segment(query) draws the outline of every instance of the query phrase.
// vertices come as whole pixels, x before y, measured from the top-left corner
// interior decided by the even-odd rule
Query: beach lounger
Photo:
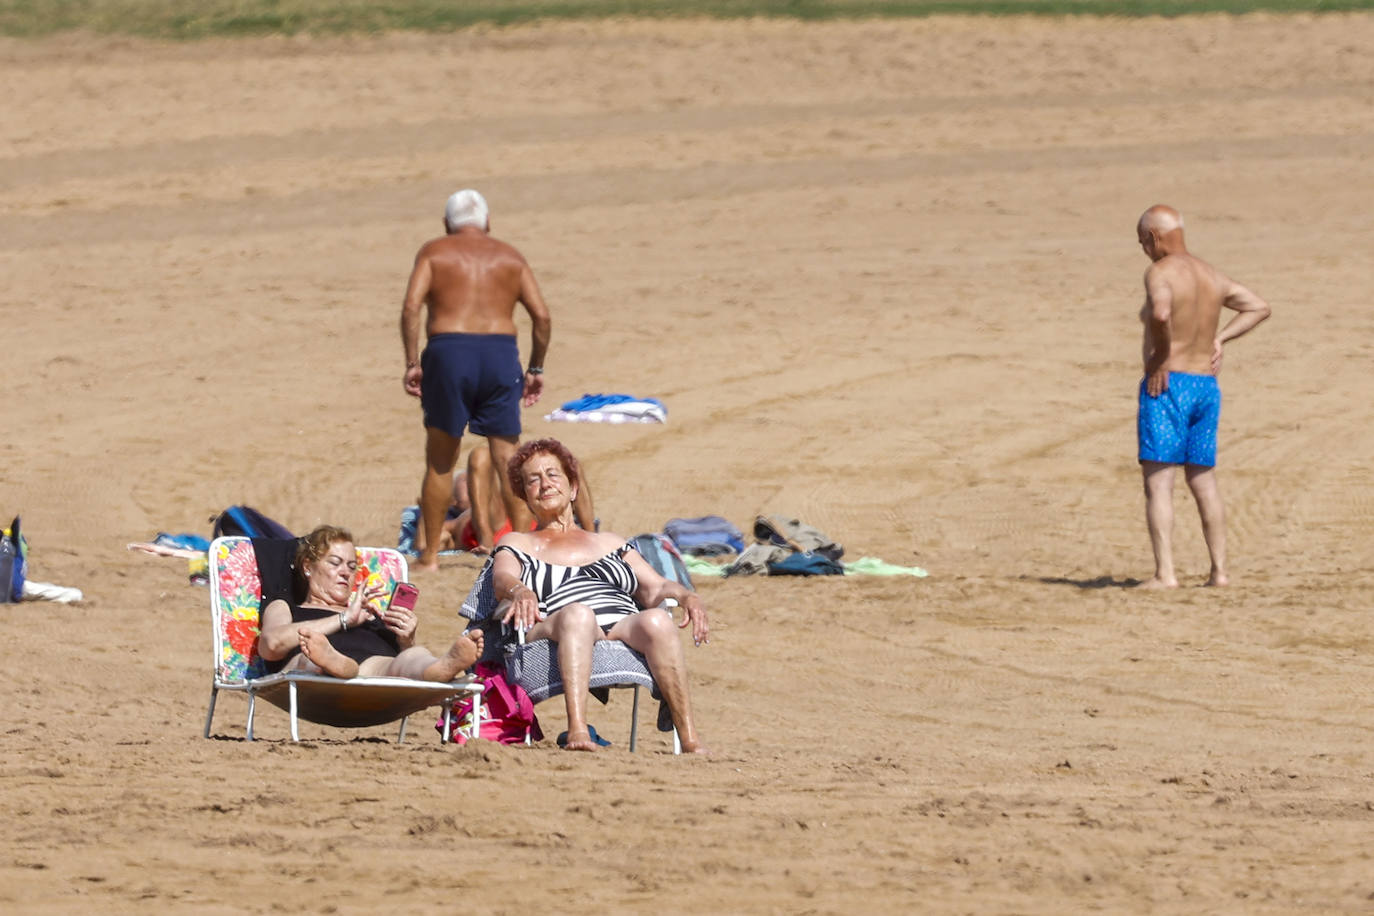
[[[511,633],[498,619],[501,608],[495,600],[488,561],[479,574],[459,612],[473,626],[482,627],[486,639],[483,660],[504,666],[507,680],[522,687],[535,705],[562,694],[564,690],[555,644],[547,638],[525,643],[522,634]],[[638,724],[641,688],[648,689],[654,699],[660,699],[657,688],[643,655],[618,640],[601,640],[594,644],[590,687],[593,695],[605,703],[610,689],[633,689],[629,751],[637,750]],[[666,705],[660,701],[658,729],[673,734],[674,754],[681,754],[681,742]]]
[[[289,713],[291,740],[299,741],[298,719],[341,728],[370,727],[400,720],[398,743],[404,740],[407,715],[437,705],[444,710],[443,722],[456,697],[481,694],[482,687],[469,677],[448,684],[394,677],[364,677],[345,679],[302,672],[268,674],[257,649],[263,581],[254,539],[239,536],[216,538],[209,547],[209,564],[214,656],[212,688],[203,736],[209,739],[218,691],[227,690],[247,693],[248,704],[246,740],[253,741],[256,701],[259,697]],[[359,547],[358,560],[371,571],[373,583],[382,582],[388,589],[398,581],[407,581],[407,563],[395,549]],[[284,557],[282,542],[258,540],[258,544]],[[446,725],[441,738],[446,744],[450,736]]]

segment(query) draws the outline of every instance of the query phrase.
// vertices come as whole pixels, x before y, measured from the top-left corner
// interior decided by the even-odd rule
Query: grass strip
[[[480,25],[509,25],[542,19],[667,18],[733,18],[768,17],[807,20],[925,17],[936,14],[1139,17],[1152,16],[1174,17],[1200,13],[1297,12],[1333,12],[1374,9],[1374,0],[0,0],[0,35],[29,38],[74,30],[175,40],[279,34],[366,34],[392,30],[449,31]]]

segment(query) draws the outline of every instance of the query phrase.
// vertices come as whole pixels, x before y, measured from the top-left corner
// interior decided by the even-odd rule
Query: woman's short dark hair
[[[508,464],[507,472],[514,494],[522,500],[526,499],[526,490],[522,470],[524,464],[537,454],[549,454],[558,460],[570,485],[575,486],[580,483],[580,469],[578,461],[567,448],[559,440],[550,438],[527,441],[521,445]]]

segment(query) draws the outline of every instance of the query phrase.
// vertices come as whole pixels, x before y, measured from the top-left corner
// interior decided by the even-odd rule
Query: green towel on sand
[[[878,558],[865,556],[856,561],[843,563],[846,574],[865,574],[889,576],[908,575],[919,577],[926,577],[930,574],[924,569],[919,567],[906,567],[890,564]]]
[[[708,560],[691,554],[684,554],[682,559],[690,575],[694,576],[717,577],[724,577],[724,567]]]

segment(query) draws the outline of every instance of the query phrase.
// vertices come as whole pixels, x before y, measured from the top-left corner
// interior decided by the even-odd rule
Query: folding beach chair
[[[525,643],[523,633],[512,634],[499,621],[501,606],[494,600],[489,561],[479,574],[459,612],[473,626],[482,627],[485,638],[484,659],[504,666],[507,680],[525,690],[535,705],[564,692],[556,645],[546,638]],[[629,751],[636,751],[641,688],[649,689],[652,697],[661,700],[657,723],[659,730],[673,733],[674,754],[681,754],[681,742],[666,705],[662,702],[644,656],[621,641],[601,640],[594,644],[589,684],[592,695],[607,703],[610,689],[633,689]]]
[[[258,697],[290,713],[290,738],[299,742],[298,719],[341,728],[369,727],[400,720],[398,743],[404,740],[407,715],[434,706],[443,707],[443,742],[449,741],[448,712],[457,697],[482,694],[482,686],[469,677],[446,684],[395,677],[360,677],[348,679],[296,671],[268,674],[257,649],[264,580],[253,538],[238,536],[216,538],[209,547],[209,560],[214,659],[211,694],[203,736],[209,738],[219,690],[243,691],[248,697],[246,740],[254,740],[254,715]],[[396,582],[407,581],[407,566],[404,557],[394,549],[358,547],[358,563],[370,571],[369,584],[382,584],[389,590]],[[258,540],[263,547],[274,546],[279,553],[282,543]]]

